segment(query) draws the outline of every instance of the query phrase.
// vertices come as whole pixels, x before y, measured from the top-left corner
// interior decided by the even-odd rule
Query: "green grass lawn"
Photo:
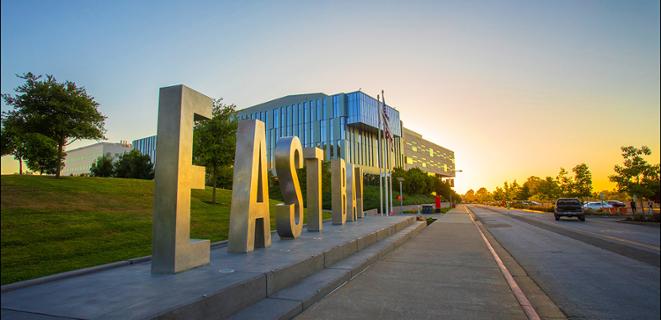
[[[151,240],[153,181],[147,180],[85,177],[65,177],[58,179],[52,177],[4,175],[1,179],[1,276],[3,284],[42,276],[151,254]],[[217,204],[211,204],[211,188],[204,190],[193,190],[191,201],[191,237],[216,241],[227,239],[231,190],[217,189]],[[271,227],[275,229],[274,206],[278,201],[271,200]],[[330,218],[329,214],[325,213],[323,218]]]
[[[151,254],[151,235],[153,188],[153,180],[82,177],[63,177],[59,179],[45,176],[30,176],[2,175],[1,180],[1,282],[5,284],[52,274]],[[217,204],[211,204],[211,188],[204,190],[193,190],[191,201],[191,237],[213,241],[226,240],[228,232],[231,190],[217,189]],[[365,185],[365,210],[377,207],[379,196],[378,187]],[[405,204],[433,203],[433,197],[423,195],[405,196]],[[274,206],[279,201],[271,200],[271,228],[275,229]],[[330,213],[324,213],[324,219],[330,218]]]

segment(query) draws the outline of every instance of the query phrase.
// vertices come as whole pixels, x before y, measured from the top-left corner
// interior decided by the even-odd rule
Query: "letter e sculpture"
[[[157,162],[155,168],[155,180],[152,237],[152,258],[151,269],[152,273],[175,273],[210,263],[210,240],[190,240],[190,189],[203,189],[205,185],[205,167],[192,166],[193,126],[195,120],[212,117],[212,99],[183,85],[160,88],[157,133],[158,138],[156,152]]]

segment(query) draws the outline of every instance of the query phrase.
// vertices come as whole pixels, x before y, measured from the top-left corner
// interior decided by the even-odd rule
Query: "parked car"
[[[561,198],[556,200],[554,211],[554,216],[556,221],[560,220],[561,217],[577,217],[581,221],[585,221],[585,217],[581,201],[575,198]]]
[[[607,203],[616,208],[626,207],[627,205],[624,203],[620,201],[616,200],[608,200]]]
[[[598,210],[606,209],[610,209],[614,207],[606,202],[589,202],[583,205],[584,210],[585,209]]]

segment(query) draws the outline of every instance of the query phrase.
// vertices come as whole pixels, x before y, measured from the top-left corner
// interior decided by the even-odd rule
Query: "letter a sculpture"
[[[269,203],[266,151],[265,126],[263,122],[258,120],[243,120],[238,123],[232,194],[228,248],[228,252],[248,252],[253,251],[255,247],[269,247],[271,243]]]
[[[210,118],[212,114],[212,99],[182,85],[160,88],[157,133],[157,162],[155,168],[155,181],[153,215],[152,256],[151,273],[175,273],[210,263],[210,240],[190,240],[190,189],[203,189],[205,185],[205,169],[201,167],[192,165],[193,119]]]

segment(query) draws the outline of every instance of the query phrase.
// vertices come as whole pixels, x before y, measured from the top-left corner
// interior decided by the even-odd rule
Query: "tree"
[[[643,197],[650,198],[655,196],[659,191],[659,164],[651,165],[642,157],[651,155],[651,150],[648,146],[643,146],[639,148],[632,146],[621,147],[621,154],[623,158],[623,164],[614,166],[614,170],[616,174],[609,176],[610,181],[616,182],[618,192],[625,192],[633,197],[638,197],[640,201],[640,208],[644,208]]]
[[[537,191],[533,194],[532,198],[536,200],[547,201],[551,201],[556,199],[560,197],[561,191],[556,179],[548,176],[543,180],[541,180],[537,188]]]
[[[42,173],[55,174],[59,166],[59,163],[57,159],[57,145],[53,140],[39,133],[29,133],[24,136],[25,146],[25,157],[27,166],[30,170],[44,174]]]
[[[141,153],[135,149],[120,155],[118,160],[114,165],[114,174],[116,177],[125,178],[152,179],[154,175],[153,165],[149,156]]]
[[[500,187],[496,187],[496,188],[493,193],[493,199],[497,201],[507,200],[506,199],[506,195],[504,190]]]
[[[572,196],[577,197],[582,199],[591,196],[592,192],[592,176],[589,168],[585,162],[574,167],[572,170],[574,174],[572,189]]]
[[[523,184],[518,194],[517,198],[521,200],[528,200],[537,193],[541,183],[542,183],[542,179],[538,177],[534,176],[530,176]]]
[[[113,165],[113,161],[112,157],[108,154],[96,158],[98,159],[91,165],[90,172],[91,175],[97,177],[109,177],[113,175],[114,168]]]
[[[481,187],[476,193],[476,197],[479,202],[483,203],[489,201],[491,201],[491,196],[487,189],[483,187]]]
[[[57,145],[57,169],[55,173],[56,177],[60,176],[65,154],[64,147],[79,139],[103,139],[105,130],[104,126],[105,116],[98,111],[98,103],[81,87],[70,81],[60,83],[51,75],[47,75],[45,79],[31,73],[17,76],[26,82],[15,89],[16,95],[3,94],[2,96],[6,103],[14,108],[13,112],[25,121],[25,132],[34,133],[39,133],[55,141]]]
[[[1,152],[2,156],[9,155],[13,155],[15,159],[19,162],[19,174],[23,175],[23,163],[27,150],[27,145],[21,130],[24,126],[22,119],[14,112],[10,112],[2,113],[2,119],[0,128],[1,146]]]
[[[560,190],[561,196],[568,197],[572,196],[573,188],[573,181],[571,176],[569,176],[569,172],[563,168],[560,168],[560,170],[557,177],[558,186]]]
[[[470,202],[475,202],[476,198],[475,192],[473,189],[469,189],[465,194],[463,198],[465,201]]]
[[[205,166],[210,176],[212,187],[212,203],[216,203],[216,191],[218,175],[221,168],[233,165],[235,150],[237,123],[234,117],[236,106],[232,104],[229,105],[222,103],[222,98],[213,100],[213,111],[211,119],[197,123],[195,127],[194,135],[193,158],[195,162]]]

